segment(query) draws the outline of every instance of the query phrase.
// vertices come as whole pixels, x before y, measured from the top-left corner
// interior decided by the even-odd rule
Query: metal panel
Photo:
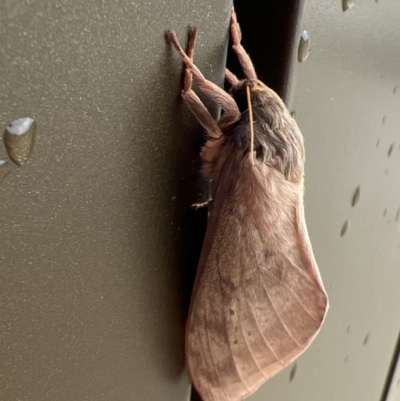
[[[59,1],[14,2],[7,0],[0,3],[0,122],[2,126],[19,117],[32,116],[37,122],[36,142],[30,160],[20,168],[15,165],[0,185],[2,237],[0,241],[2,279],[0,291],[1,311],[0,400],[187,400],[190,382],[184,367],[183,349],[186,285],[197,256],[205,216],[186,212],[205,187],[195,183],[201,131],[179,100],[181,62],[164,41],[163,31],[174,26],[183,41],[188,23],[199,25],[201,35],[195,61],[210,79],[221,83],[230,4],[225,1],[156,3]],[[270,75],[295,112],[306,141],[307,158],[305,207],[311,239],[332,306],[320,336],[299,361],[263,386],[250,400],[375,400],[380,399],[399,331],[400,277],[400,212],[400,153],[399,149],[400,103],[400,3],[396,0],[359,2],[343,13],[341,1],[307,0],[301,25],[290,28],[295,36],[304,28],[311,36],[311,54],[303,64],[294,63],[293,86],[289,86],[296,50],[290,42],[282,52],[286,59],[285,74],[275,70]],[[361,191],[357,204],[351,206],[357,187]],[[7,159],[5,148],[0,145],[0,159]],[[265,23],[261,12],[253,24]]]
[[[196,187],[197,155],[202,132],[180,101],[182,62],[165,41],[164,30],[174,27],[184,42],[189,23],[199,24],[201,43],[196,61],[210,79],[222,83],[230,8],[229,1],[132,2],[128,1],[5,1],[0,2],[0,128],[19,117],[33,116],[37,123],[36,141],[29,161],[19,169],[16,165],[0,185],[1,257],[0,399],[9,401],[24,400],[124,400],[186,400],[190,391],[189,379],[184,366],[183,331],[186,309],[184,302],[184,271],[191,268],[184,262],[198,252],[188,234],[188,225],[193,224],[192,233],[201,227],[201,222],[187,220],[190,204],[198,200],[200,186]],[[0,142],[0,159],[7,158],[4,146]]]
[[[305,208],[310,235],[317,260],[330,297],[330,310],[322,331],[308,351],[293,366],[279,374],[248,400],[336,400],[341,401],[380,400],[399,331],[400,279],[400,185],[400,111],[400,32],[398,28],[400,19],[400,3],[395,0],[376,2],[356,2],[353,8],[343,12],[341,1],[308,0],[305,4],[301,29],[310,32],[311,50],[308,60],[295,66],[293,91],[290,103],[305,137],[307,154]],[[352,206],[354,196],[358,186],[360,190],[358,202]]]

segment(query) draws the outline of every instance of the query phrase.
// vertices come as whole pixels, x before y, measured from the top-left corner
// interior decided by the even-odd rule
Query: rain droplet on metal
[[[369,333],[368,333],[365,338],[363,342],[364,347],[368,342],[369,340]]]
[[[395,220],[398,221],[400,217],[400,208],[398,208],[396,215]]]
[[[20,166],[27,161],[31,153],[33,147],[35,134],[36,134],[36,122],[30,117],[16,119],[10,123],[5,130],[4,135],[4,142],[10,159],[15,163]]]
[[[395,95],[397,91],[398,87],[397,83],[393,90],[393,94]]]
[[[387,117],[385,114],[382,119],[382,124],[385,124],[386,122]]]
[[[349,220],[346,220],[343,225],[340,233],[340,236],[343,237],[346,233],[348,231],[349,225],[350,224]]]
[[[353,208],[359,201],[360,197],[360,186],[358,186],[355,191],[352,199],[352,204]]]
[[[7,175],[11,172],[11,169],[10,164],[3,160],[0,160],[0,183],[2,182]]]
[[[304,62],[307,58],[309,54],[310,48],[310,38],[308,33],[305,29],[301,34],[301,36],[298,49],[298,61],[300,62]]]
[[[342,10],[345,11],[353,7],[355,3],[355,0],[342,0]]]
[[[376,143],[376,148],[378,148],[380,143],[380,139],[378,139]]]
[[[387,206],[384,210],[383,215],[384,216],[386,216],[388,211],[388,210]]]
[[[394,141],[390,146],[388,150],[388,157],[390,157],[393,151],[395,145]]]
[[[291,382],[295,377],[297,370],[297,362],[295,362],[290,372],[289,378],[289,382]]]

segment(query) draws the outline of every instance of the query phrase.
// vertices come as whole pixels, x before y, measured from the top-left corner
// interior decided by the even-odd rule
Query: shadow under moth
[[[287,366],[305,351],[320,330],[328,308],[328,300],[313,253],[305,221],[303,202],[303,182],[305,155],[302,135],[295,121],[278,95],[258,79],[251,61],[241,44],[241,32],[233,9],[231,23],[231,36],[234,50],[240,62],[246,79],[240,80],[226,69],[226,80],[232,85],[229,93],[207,80],[193,62],[196,28],[190,30],[187,53],[181,48],[174,30],[168,31],[167,36],[183,60],[185,67],[182,96],[186,104],[207,133],[207,142],[200,152],[203,173],[211,180],[211,200],[207,203],[209,218],[190,305],[186,330],[186,358],[193,383],[204,401],[239,401],[250,395],[263,383]],[[223,114],[217,123],[192,89],[192,80],[198,84],[198,88],[222,109]],[[241,113],[237,102],[247,100],[247,109]]]

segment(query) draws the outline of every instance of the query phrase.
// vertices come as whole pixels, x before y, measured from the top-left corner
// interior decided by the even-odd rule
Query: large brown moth
[[[327,312],[328,301],[313,253],[306,226],[303,205],[303,179],[305,156],[302,134],[282,101],[275,92],[258,80],[251,60],[241,44],[241,32],[232,9],[231,32],[233,47],[244,72],[245,79],[240,80],[227,69],[225,77],[232,87],[229,93],[207,80],[193,62],[196,28],[191,29],[187,54],[181,47],[174,31],[168,31],[168,37],[186,65],[182,96],[186,104],[207,133],[207,141],[201,152],[204,174],[210,178],[212,199],[207,204],[210,214],[190,305],[186,330],[186,357],[193,383],[204,401],[239,401],[253,393],[260,385],[280,371],[305,351],[319,331]],[[199,89],[223,109],[222,116],[217,123],[192,89],[192,79],[197,82]],[[240,98],[248,99],[248,107],[242,114],[237,103]]]

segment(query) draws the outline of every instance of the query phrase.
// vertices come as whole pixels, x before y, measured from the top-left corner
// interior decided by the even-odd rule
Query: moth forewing
[[[191,31],[188,52],[183,51],[174,32],[169,30],[168,36],[186,64],[186,70],[182,97],[208,135],[208,140],[201,152],[204,173],[212,180],[211,191],[212,199],[209,203],[210,215],[189,310],[186,334],[186,357],[193,382],[204,401],[240,401],[252,393],[263,383],[297,358],[309,345],[320,329],[328,307],[328,301],[313,254],[304,218],[303,195],[304,146],[300,131],[279,96],[257,79],[251,60],[240,44],[240,29],[232,10],[231,29],[233,46],[247,78],[241,81],[227,70],[226,78],[232,85],[232,95],[223,91],[204,77],[192,61],[196,30]],[[198,82],[200,89],[223,109],[224,113],[217,124],[192,89],[192,78]],[[249,110],[241,113],[234,98],[247,92]]]

